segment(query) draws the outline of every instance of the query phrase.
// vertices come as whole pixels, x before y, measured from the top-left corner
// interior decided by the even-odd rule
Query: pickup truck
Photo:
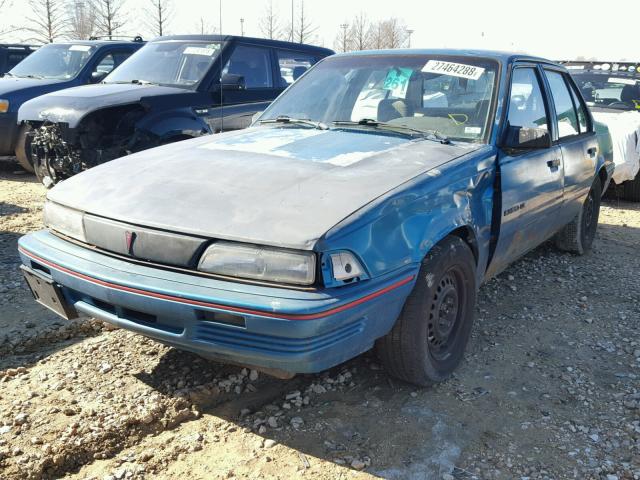
[[[248,129],[184,141],[118,159],[72,177],[50,190],[44,211],[47,229],[24,236],[18,241],[23,271],[38,301],[67,319],[84,313],[184,350],[226,362],[252,366],[282,377],[330,368],[376,346],[389,373],[420,386],[445,380],[461,361],[472,328],[477,287],[533,248],[552,237],[560,249],[582,255],[590,249],[597,227],[601,196],[610,181],[614,165],[600,155],[590,112],[566,69],[549,61],[528,56],[480,51],[432,50],[395,50],[335,55],[320,61],[278,98]],[[378,99],[375,111],[370,108],[373,96]],[[359,118],[364,108],[372,116]]]
[[[624,199],[636,202],[640,202],[640,63],[595,61],[567,61],[561,63],[569,70],[587,103],[596,122],[596,130],[601,124],[610,131],[613,160],[616,166],[612,181],[612,186],[609,190],[612,194]]]
[[[120,41],[94,40],[63,42],[48,44],[39,48],[16,65],[0,79],[0,155],[16,155],[18,162],[25,170],[33,172],[33,166],[26,150],[27,136],[29,132],[28,126],[19,127],[17,121],[19,108],[26,102],[44,94],[79,85],[100,82],[112,70],[143,45],[141,37],[133,41]]]
[[[250,125],[253,115],[265,109],[285,88],[319,60],[334,53],[327,49],[304,44],[254,38],[217,35],[160,36],[150,42],[100,84],[69,89],[43,96],[24,104],[19,112],[18,121],[32,130],[28,143],[29,155],[39,179],[48,187],[79,172],[130,153],[203,135],[244,128]]]

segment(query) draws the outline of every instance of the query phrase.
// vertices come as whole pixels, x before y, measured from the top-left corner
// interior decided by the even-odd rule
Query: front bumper
[[[9,112],[5,113],[0,113],[0,155],[13,155],[18,132],[17,119],[17,114],[14,112]]]
[[[50,276],[61,286],[65,298],[76,310],[184,350],[188,350],[209,358],[295,373],[317,372],[339,364],[371,348],[375,340],[390,331],[413,285],[418,266],[411,266],[386,277],[339,288],[308,291],[238,283],[161,269],[133,263],[99,253],[64,240],[46,231],[41,231],[22,237],[19,242],[20,255],[24,265]]]

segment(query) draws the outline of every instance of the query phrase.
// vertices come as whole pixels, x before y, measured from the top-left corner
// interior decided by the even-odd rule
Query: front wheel
[[[376,342],[380,358],[391,375],[420,386],[427,386],[447,379],[462,360],[473,322],[476,294],[475,259],[470,249],[461,238],[450,236],[434,247],[424,259],[413,290],[407,300],[400,315],[391,331]]]
[[[19,131],[15,149],[15,155],[18,162],[21,167],[28,172],[34,173],[34,168],[30,156],[30,149],[29,145],[30,139],[29,134],[32,129],[29,125],[22,125]]]
[[[594,239],[598,224],[602,190],[600,179],[596,178],[586,198],[580,211],[572,221],[567,225],[556,235],[555,240],[556,245],[559,249],[577,254],[582,255],[590,250]]]

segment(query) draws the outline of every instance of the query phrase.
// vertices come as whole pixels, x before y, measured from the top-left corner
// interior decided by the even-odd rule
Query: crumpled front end
[[[29,123],[32,129],[27,140],[27,148],[39,179],[48,187],[83,171],[103,163],[158,144],[158,140],[151,135],[136,128],[136,123],[146,113],[140,105],[129,105],[129,106],[100,110],[89,115],[75,128],[70,128],[67,123],[47,121]]]

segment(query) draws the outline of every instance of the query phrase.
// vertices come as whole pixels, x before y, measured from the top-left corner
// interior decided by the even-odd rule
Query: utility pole
[[[219,32],[221,36],[222,34],[222,0],[219,0]]]
[[[406,32],[408,36],[408,47],[406,48],[411,48],[411,36],[414,32],[414,30],[410,29],[406,29]]]
[[[241,34],[241,36],[244,36],[244,18],[240,18]]]
[[[340,25],[340,29],[341,27],[343,31],[342,40],[342,51],[345,52],[347,51],[347,29],[350,25],[346,23],[344,23]]]
[[[294,30],[294,23],[295,25],[294,18],[294,0],[291,0],[291,42],[294,42],[294,35],[295,37]]]

